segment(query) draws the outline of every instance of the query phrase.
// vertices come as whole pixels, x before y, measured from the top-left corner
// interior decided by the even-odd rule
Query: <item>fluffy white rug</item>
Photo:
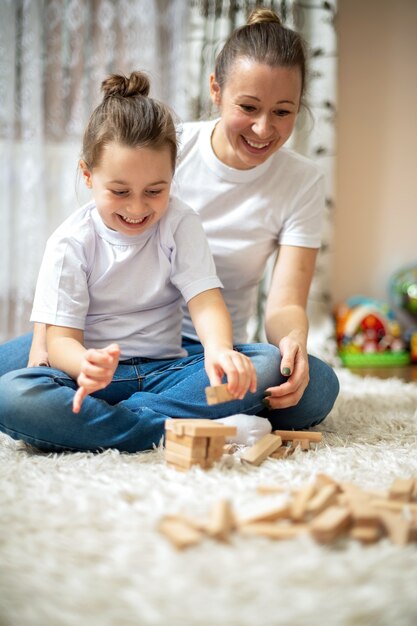
[[[394,380],[362,379],[340,369],[341,393],[334,409],[321,428],[325,442],[316,449],[285,460],[268,460],[259,468],[240,465],[239,454],[226,458],[211,471],[196,469],[183,474],[165,466],[161,450],[125,456],[111,450],[101,454],[43,454],[0,436],[0,626],[215,626],[316,626],[409,626],[417,624],[417,543],[398,548],[386,539],[367,548],[350,539],[324,548],[307,536],[284,542],[234,535],[230,545],[207,539],[198,546],[179,553],[155,529],[163,514],[181,512],[205,516],[217,498],[228,497],[239,512],[248,512],[281,496],[259,496],[255,490],[258,484],[273,483],[296,485],[309,481],[318,472],[324,472],[341,481],[352,481],[367,489],[386,489],[395,477],[417,476],[417,384]]]

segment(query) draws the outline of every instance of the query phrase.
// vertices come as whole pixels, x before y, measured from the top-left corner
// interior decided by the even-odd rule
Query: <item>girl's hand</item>
[[[279,409],[294,406],[300,401],[309,382],[309,372],[308,357],[305,346],[286,335],[280,342],[279,347],[281,354],[281,362],[280,369],[282,374],[287,377],[287,380],[279,386],[266,389],[265,393],[266,397],[265,401],[269,409]]]
[[[243,399],[248,390],[254,393],[256,390],[256,370],[251,360],[246,356],[230,348],[224,348],[216,346],[205,349],[205,367],[211,386],[221,385],[223,376],[226,375],[228,384],[227,387],[230,393],[236,398]]]
[[[79,413],[83,400],[87,395],[104,388],[112,381],[114,373],[118,365],[120,354],[120,347],[116,344],[112,344],[102,349],[91,349],[87,350],[83,359],[81,367],[81,371],[77,379],[79,387],[73,399],[73,413]]]

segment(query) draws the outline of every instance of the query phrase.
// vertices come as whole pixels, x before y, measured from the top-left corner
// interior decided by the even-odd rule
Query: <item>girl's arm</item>
[[[248,389],[254,393],[256,389],[256,373],[254,365],[249,358],[233,349],[233,336],[231,318],[219,289],[211,289],[197,295],[188,302],[189,311],[198,336],[205,349],[205,368],[211,385],[221,384],[223,376],[227,375],[228,389],[236,398],[243,398]]]
[[[281,354],[281,373],[288,377],[287,381],[279,386],[267,390],[269,395],[268,402],[270,408],[274,409],[294,406],[301,398],[309,382],[309,373],[307,349],[308,321],[306,312],[307,300],[312,279],[318,250],[311,248],[304,248],[293,246],[281,246],[274,270],[266,305],[265,316],[265,325],[266,335],[269,342],[279,347]]]
[[[33,336],[29,356],[27,367],[35,367],[41,365],[49,365],[48,354],[46,342],[46,325],[41,323],[34,323]]]
[[[85,396],[106,387],[111,381],[118,364],[120,354],[120,350],[117,344],[112,344],[102,349],[86,349],[83,344],[83,331],[71,328],[48,325],[46,329],[46,340],[50,363],[52,367],[62,370],[77,381],[79,388],[74,396],[73,407],[74,412],[79,412],[82,403]]]

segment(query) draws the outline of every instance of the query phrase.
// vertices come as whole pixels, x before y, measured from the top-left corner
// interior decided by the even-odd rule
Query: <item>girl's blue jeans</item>
[[[206,403],[205,388],[209,383],[204,367],[204,356],[201,344],[185,339],[183,344],[188,353],[186,358],[161,360],[134,358],[120,363],[111,384],[107,388],[85,398],[80,413],[72,413],[72,402],[76,387],[75,381],[61,371],[46,367],[26,368],[32,335],[26,335],[0,345],[0,430],[15,439],[24,441],[46,451],[76,450],[82,451],[112,448],[127,452],[143,451],[157,445],[163,436],[165,420],[171,418],[203,418],[216,419],[237,413],[258,414],[268,418],[274,429],[303,429],[320,423],[330,411],[338,394],[339,384],[336,375],[328,365],[315,357],[309,356],[310,382],[300,402],[295,406],[285,409],[266,411],[263,402],[265,389],[282,383],[284,379],[280,373],[280,354],[277,348],[268,344],[246,344],[234,346],[253,360],[257,372],[258,386],[256,393],[247,393],[244,399],[210,406]]]

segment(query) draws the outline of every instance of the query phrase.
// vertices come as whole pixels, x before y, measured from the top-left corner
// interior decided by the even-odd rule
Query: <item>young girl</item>
[[[33,306],[32,321],[45,325],[49,367],[38,367],[15,371],[0,380],[0,416],[1,430],[46,450],[117,448],[124,451],[144,450],[157,443],[163,435],[164,421],[170,417],[204,417],[219,418],[235,413],[254,413],[261,409],[262,392],[256,393],[256,374],[254,365],[248,357],[233,348],[230,318],[219,290],[221,286],[199,217],[179,200],[169,195],[176,159],[176,135],[171,115],[164,105],[148,97],[149,83],[145,75],[135,71],[129,78],[113,75],[103,82],[104,99],[92,114],[85,133],[80,168],[86,184],[92,189],[93,201],[77,211],[58,228],[48,241],[40,272]],[[200,355],[189,357],[181,345],[182,298],[187,303],[191,318],[204,348],[204,360]],[[205,403],[204,386],[221,384],[224,375],[235,401],[209,408]]]

